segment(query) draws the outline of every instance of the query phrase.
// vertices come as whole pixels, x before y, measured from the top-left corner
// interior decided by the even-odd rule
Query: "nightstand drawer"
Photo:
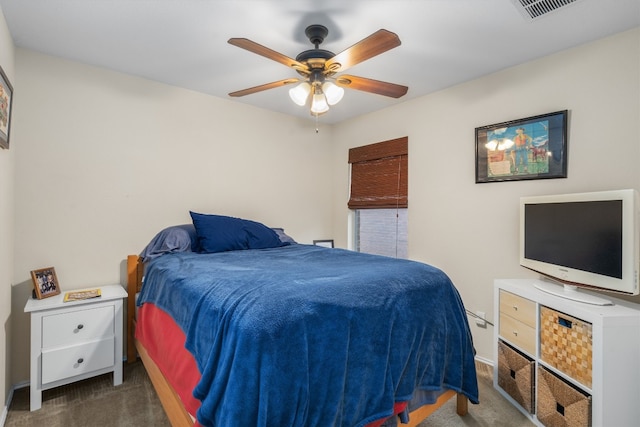
[[[535,355],[536,345],[536,335],[535,328],[530,326],[501,312],[499,320],[499,333],[504,339],[506,341],[514,345],[527,352],[531,355]]]
[[[533,328],[536,327],[536,303],[527,299],[502,290],[500,292],[500,312],[506,314],[515,319]]]
[[[79,345],[51,350],[42,350],[42,384],[45,384],[100,369],[114,366],[115,359],[114,342],[115,340],[113,336],[108,338]]]
[[[46,348],[79,343],[90,340],[114,335],[114,310],[113,306],[102,307],[52,315],[42,317],[42,347]]]

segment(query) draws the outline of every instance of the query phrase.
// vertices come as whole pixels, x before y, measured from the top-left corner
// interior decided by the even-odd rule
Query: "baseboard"
[[[5,405],[0,416],[0,426],[4,427],[8,414],[8,409],[10,406],[12,400],[14,389],[15,388],[11,388],[9,391],[6,401]]]
[[[6,400],[5,405],[0,416],[0,427],[4,427],[6,420],[8,416],[8,411],[11,405],[12,399],[13,399],[14,391],[21,388],[27,387],[31,384],[27,381],[23,381],[23,382],[16,384],[10,389]]]
[[[30,386],[30,382],[27,380],[16,384],[15,383],[11,391],[13,393],[14,390],[16,390]]]
[[[480,356],[475,356],[475,360],[478,362],[486,364],[492,367],[493,367],[494,363],[493,361]]]

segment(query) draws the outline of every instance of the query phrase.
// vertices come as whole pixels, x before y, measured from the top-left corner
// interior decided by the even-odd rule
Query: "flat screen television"
[[[554,280],[536,282],[535,286],[544,291],[585,303],[601,305],[613,304],[610,300],[590,293],[579,291],[579,287],[630,295],[639,295],[638,273],[640,261],[639,235],[640,231],[640,218],[639,199],[637,191],[630,189],[587,193],[525,197],[520,199],[520,265]]]

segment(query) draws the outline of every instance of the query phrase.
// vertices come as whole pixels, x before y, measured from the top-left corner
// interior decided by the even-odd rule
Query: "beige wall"
[[[11,296],[13,269],[13,246],[14,236],[13,232],[14,216],[14,178],[13,174],[15,155],[13,133],[11,130],[10,140],[11,150],[0,149],[0,322],[2,326],[0,332],[0,425],[6,414],[6,402],[8,393],[12,385],[9,375],[11,363],[10,345],[11,335]],[[4,71],[15,90],[14,53],[14,46],[2,11],[0,8],[0,65]]]
[[[109,283],[123,283],[123,263],[127,254],[139,253],[156,232],[169,225],[190,222],[189,210],[250,218],[274,227],[282,227],[299,241],[307,243],[330,234],[332,227],[329,206],[333,199],[325,177],[331,176],[331,127],[324,128],[316,135],[314,123],[258,109],[234,102],[24,50],[16,49],[16,68],[19,78],[20,99],[16,99],[15,135],[16,179],[15,304],[12,311],[16,320],[12,373],[13,383],[28,379],[28,318],[21,312],[31,287],[29,273],[32,269],[54,266],[63,291]]]
[[[138,252],[161,227],[189,221],[188,209],[247,217],[286,229],[301,242],[309,242],[315,238],[335,238],[338,246],[346,247],[348,238],[348,148],[406,135],[410,141],[409,219],[409,257],[439,266],[453,278],[469,310],[486,312],[492,318],[492,280],[497,277],[527,277],[532,275],[517,265],[517,204],[519,196],[628,187],[640,189],[640,141],[637,130],[640,120],[640,30],[635,30],[516,67],[375,113],[314,133],[313,123],[165,85],[19,49],[15,61],[17,87],[11,155],[15,155],[15,255],[12,298],[11,382],[16,383],[28,379],[28,318],[21,312],[31,287],[29,270],[54,265],[64,290],[122,281],[123,257]],[[475,185],[474,181],[474,127],[569,108],[569,178]],[[482,329],[472,326],[480,358],[492,359],[492,328]],[[11,214],[4,220],[0,213],[0,227],[11,223]]]
[[[449,274],[458,288],[468,310],[486,312],[493,323],[493,278],[536,277],[518,264],[518,203],[521,196],[530,195],[640,187],[640,30],[637,29],[497,73],[342,124],[334,128],[334,167],[336,171],[334,212],[335,236],[339,245],[346,245],[348,236],[347,223],[348,173],[347,148],[403,136],[409,136],[409,257],[436,265]],[[565,109],[569,110],[568,178],[500,183],[475,184],[474,131],[476,127]],[[492,328],[483,329],[471,324],[478,356],[492,360]]]

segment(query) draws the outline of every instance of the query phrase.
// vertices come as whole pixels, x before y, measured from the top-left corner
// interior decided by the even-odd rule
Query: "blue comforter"
[[[150,302],[167,312],[185,332],[187,349],[193,354],[201,373],[201,380],[193,394],[203,402],[196,417],[203,426],[255,426],[294,427],[361,426],[391,414],[394,402],[410,400],[416,390],[452,389],[463,393],[475,404],[478,399],[473,345],[463,305],[457,291],[447,276],[437,268],[421,263],[309,245],[293,245],[278,248],[236,251],[212,254],[178,253],[161,256],[148,264],[138,304]]]

